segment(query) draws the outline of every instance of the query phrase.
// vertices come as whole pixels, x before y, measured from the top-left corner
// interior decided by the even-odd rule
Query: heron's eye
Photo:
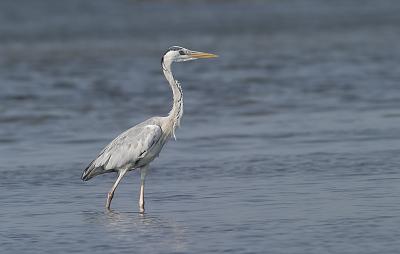
[[[181,55],[185,55],[186,54],[182,51],[184,50],[179,50],[179,54]]]

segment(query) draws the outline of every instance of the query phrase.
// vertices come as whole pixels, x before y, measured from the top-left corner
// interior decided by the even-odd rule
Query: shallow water
[[[25,1],[0,1],[0,172],[0,253],[7,253],[214,253],[397,253],[400,246],[400,157],[400,52],[398,27],[400,23],[399,1],[287,1],[182,2],[88,1]],[[137,202],[139,179],[138,172],[132,172],[126,176],[116,192],[111,213],[104,210],[105,196],[116,176],[112,174],[99,176],[85,183],[80,180],[82,170],[110,140],[127,128],[151,116],[167,114],[171,105],[171,93],[160,71],[160,58],[165,49],[176,44],[193,49],[218,53],[220,59],[177,64],[174,70],[184,89],[185,113],[175,141],[171,141],[152,165],[146,184],[146,215],[137,214]]]

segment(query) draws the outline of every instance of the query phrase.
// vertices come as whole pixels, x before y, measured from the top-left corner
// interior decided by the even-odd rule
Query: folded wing
[[[128,130],[121,134],[105,147],[100,153],[96,159],[92,161],[82,174],[82,180],[88,180],[96,175],[117,170],[136,163],[142,158],[144,158],[146,155],[162,136],[162,131],[160,126],[151,124],[150,125],[136,126]]]

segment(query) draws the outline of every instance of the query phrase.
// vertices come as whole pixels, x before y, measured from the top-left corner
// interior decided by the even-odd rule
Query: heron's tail
[[[94,177],[95,176],[102,173],[99,172],[103,171],[102,167],[95,167],[93,164],[94,161],[92,161],[85,169],[82,174],[81,178],[83,181],[87,181]]]

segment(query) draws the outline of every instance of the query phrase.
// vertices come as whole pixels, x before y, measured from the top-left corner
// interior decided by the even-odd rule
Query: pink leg
[[[144,189],[145,179],[148,167],[147,165],[141,168],[141,184],[140,188],[139,205],[139,211],[140,213],[144,213],[145,209],[144,208]]]
[[[109,192],[108,192],[106,204],[106,208],[109,209],[110,209],[111,202],[114,194],[115,190],[117,187],[122,178],[128,171],[129,170],[121,170],[123,171],[119,171],[118,177],[116,181]]]

